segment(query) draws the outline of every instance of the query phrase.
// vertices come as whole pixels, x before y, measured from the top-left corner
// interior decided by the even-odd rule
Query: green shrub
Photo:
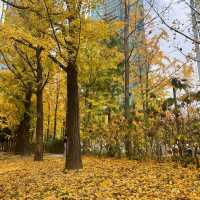
[[[63,140],[59,139],[51,139],[45,142],[45,152],[50,153],[60,154],[64,152],[64,147]]]

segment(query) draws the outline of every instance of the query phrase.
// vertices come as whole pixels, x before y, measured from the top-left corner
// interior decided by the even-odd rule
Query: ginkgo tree
[[[20,21],[20,24],[12,30],[13,36],[9,36],[9,38],[25,48],[29,49],[34,52],[35,51],[36,60],[39,67],[37,71],[40,78],[39,83],[42,84],[41,68],[41,55],[44,51],[44,56],[49,58],[62,69],[67,73],[67,107],[66,128],[67,132],[66,135],[68,139],[68,148],[66,160],[66,168],[73,169],[82,168],[80,142],[80,127],[78,81],[78,69],[77,60],[81,39],[82,21],[86,19],[86,13],[90,4],[81,1],[76,2],[72,1],[64,2],[66,1],[61,2],[47,1],[43,0],[38,2],[20,1],[20,5],[9,4],[17,9],[16,13],[20,15],[21,18],[25,17],[25,20]],[[27,23],[27,19],[26,15],[28,16],[32,23]],[[23,30],[23,24],[28,26]],[[41,144],[37,147],[41,150]],[[54,47],[51,46],[53,40]],[[42,111],[41,103],[39,107]],[[38,120],[38,124],[40,122],[43,120]],[[41,123],[39,127],[43,127]],[[35,134],[39,136],[43,134]],[[85,9],[83,9],[83,3]],[[19,38],[15,37],[19,35]]]
[[[23,88],[20,83],[10,71],[6,69],[1,69],[0,76],[0,94],[1,98],[0,105],[0,116],[4,116],[8,120],[9,126],[10,127],[14,128],[17,123],[23,118],[24,110],[23,101],[24,103],[24,93]]]
[[[1,37],[5,45],[2,45],[1,53],[5,63],[7,66],[16,77],[16,78],[20,79],[29,92],[33,90],[35,93],[37,98],[36,103],[37,116],[36,125],[36,139],[35,160],[43,160],[43,90],[48,80],[52,63],[51,63],[47,53],[43,52],[47,49],[52,48],[51,44],[44,34],[41,33],[42,28],[49,28],[43,24],[39,26],[38,20],[39,20],[38,16],[34,12],[30,12],[27,10],[20,11],[22,10],[14,9],[11,8],[7,10],[5,22],[1,26]],[[12,56],[16,54],[19,61],[16,66],[16,60],[14,60]],[[26,97],[29,98],[29,103],[31,100],[31,94]],[[15,23],[13,23],[13,18],[15,18]],[[30,18],[32,23],[31,25],[29,22]],[[30,102],[29,105],[24,105],[30,107]]]
[[[173,107],[185,106],[185,102],[180,100],[183,96],[179,98],[177,94],[176,99],[182,103],[173,104],[176,97],[169,99],[173,103],[169,106],[167,89],[179,91],[170,81],[173,77],[180,76],[179,72],[190,79],[191,69],[187,64],[188,60],[184,63],[168,58],[160,48],[161,40],[167,40],[168,34],[163,30],[157,30],[155,35],[151,17],[147,20],[146,12],[142,4],[137,1],[133,1],[135,9],[129,9],[129,1],[123,1],[123,10],[125,14],[123,22],[115,20],[92,19],[88,13],[95,8],[96,2],[81,1],[25,0],[13,2],[2,0],[11,6],[6,10],[4,22],[1,26],[0,39],[1,61],[11,72],[6,71],[7,83],[15,77],[14,86],[20,95],[19,105],[23,99],[22,120],[18,123],[26,125],[25,130],[30,129],[30,121],[33,125],[36,117],[36,143],[35,160],[42,160],[43,150],[44,130],[46,130],[45,143],[56,142],[63,148],[63,135],[66,143],[65,169],[82,169],[81,144],[84,153],[93,152],[110,156],[126,156],[131,159],[141,159],[148,158],[161,159],[161,146],[173,143],[176,124],[172,122],[174,116]],[[15,113],[15,109],[6,101],[5,96],[13,97],[4,87],[3,80],[0,84],[2,93],[1,104],[5,103]],[[190,119],[185,116],[181,109],[179,109],[180,127],[190,123]],[[36,96],[36,115],[29,115],[31,107],[35,102]],[[188,109],[196,109],[187,103]],[[186,128],[177,128],[184,132]],[[25,131],[17,131],[23,135]],[[184,91],[186,97],[189,91]],[[195,121],[199,117],[194,116]]]

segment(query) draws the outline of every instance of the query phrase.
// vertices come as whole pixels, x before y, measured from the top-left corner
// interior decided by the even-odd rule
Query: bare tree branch
[[[8,0],[0,0],[3,2],[12,7],[19,9],[27,9],[30,7],[26,6],[18,5]]]
[[[43,0],[46,10],[48,19],[53,33],[54,38],[58,47],[60,53],[61,55],[61,50],[60,43],[56,35],[55,29],[53,23],[53,22],[50,15],[49,9],[47,5],[45,0]]]
[[[23,77],[20,72],[19,73],[15,65],[13,64],[10,65],[9,62],[6,57],[2,50],[0,50],[0,54],[1,54],[3,58],[5,63],[8,68],[14,75],[22,84],[26,89],[27,86],[22,77]]]
[[[48,71],[46,78],[41,87],[40,90],[43,90],[44,88],[48,82],[50,74],[50,71]]]
[[[153,10],[160,19],[163,24],[168,28],[173,31],[183,36],[191,41],[195,43],[200,44],[200,41],[198,41],[188,35],[177,29],[169,25],[160,14],[154,7],[153,5],[148,2],[148,0],[145,1],[151,6]]]
[[[32,65],[31,62],[28,57],[27,54],[20,49],[18,48],[16,44],[14,44],[14,47],[19,56],[23,59],[26,64],[28,64],[28,65],[30,68],[32,72],[34,77],[35,77],[36,80],[37,78],[36,71]]]
[[[66,65],[62,64],[60,61],[59,62],[57,58],[50,54],[48,56],[55,64],[59,65],[59,67],[63,69],[63,70],[67,72],[68,69]]]

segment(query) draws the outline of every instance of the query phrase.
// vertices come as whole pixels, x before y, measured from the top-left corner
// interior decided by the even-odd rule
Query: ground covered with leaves
[[[192,167],[188,168],[183,168],[180,166],[176,166],[172,163],[164,163],[142,162],[101,158],[87,157],[83,157],[84,169],[79,171],[70,171],[63,174],[63,168],[64,162],[62,157],[52,156],[46,156],[44,162],[33,162],[31,158],[24,158],[13,156],[4,155],[0,154],[0,199],[4,200],[21,199],[35,199],[33,200],[47,199],[51,200],[58,199],[77,199],[90,200],[94,199],[105,200],[114,199],[153,200],[159,199],[162,200],[200,200],[200,171]]]

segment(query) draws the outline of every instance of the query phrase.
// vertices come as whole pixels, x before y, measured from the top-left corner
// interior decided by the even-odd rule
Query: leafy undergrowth
[[[79,171],[70,171],[63,174],[63,159],[55,156],[47,156],[44,162],[33,162],[31,158],[20,158],[20,157],[4,155],[0,154],[0,199],[4,200],[19,199],[35,199],[33,200],[47,199],[51,200],[58,199],[77,199],[90,200],[97,199],[101,200],[114,199],[153,200],[159,199],[160,200],[200,200],[200,171],[193,168],[183,168],[179,166],[174,167],[172,163],[165,164],[167,163],[158,164],[151,162],[143,162],[109,159],[102,159],[91,157],[83,157],[84,169]]]

